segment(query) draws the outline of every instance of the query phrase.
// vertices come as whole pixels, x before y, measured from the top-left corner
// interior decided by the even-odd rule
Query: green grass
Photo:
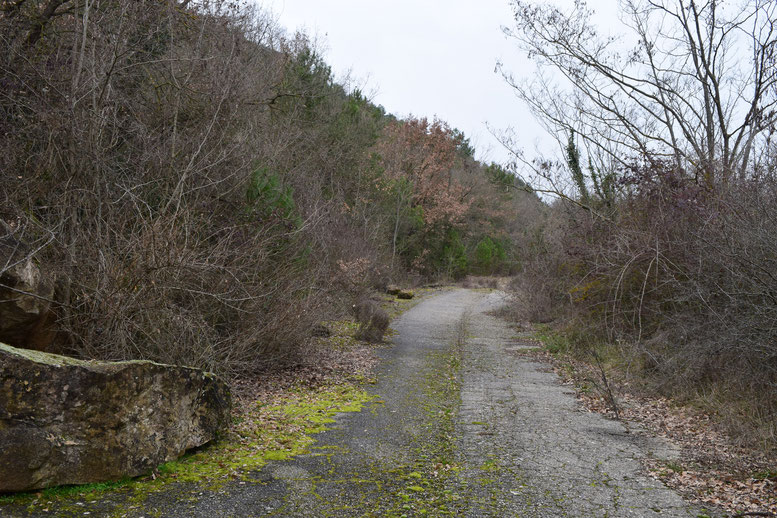
[[[675,462],[669,461],[667,461],[665,465],[670,470],[676,473],[682,474],[685,470],[682,465],[679,464]]]
[[[769,469],[764,471],[758,472],[752,475],[752,478],[756,480],[777,480],[777,470],[773,470]]]
[[[571,349],[571,343],[568,337],[564,334],[546,325],[538,325],[536,329],[535,337],[542,343],[544,348],[549,352],[553,354],[563,354],[569,352]]]

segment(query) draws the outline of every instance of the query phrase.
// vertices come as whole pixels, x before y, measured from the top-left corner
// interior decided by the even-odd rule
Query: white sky
[[[373,101],[397,116],[438,117],[464,132],[476,148],[476,158],[485,161],[507,162],[509,154],[489,132],[486,125],[496,129],[512,128],[524,150],[529,151],[539,142],[544,147],[549,140],[494,67],[501,60],[516,77],[531,73],[533,66],[516,46],[502,34],[501,25],[511,26],[513,17],[508,0],[329,0],[256,0],[274,12],[282,26],[291,32],[301,29],[324,44],[324,56],[339,79],[349,72],[366,94],[374,93]],[[615,10],[616,0],[599,0]]]

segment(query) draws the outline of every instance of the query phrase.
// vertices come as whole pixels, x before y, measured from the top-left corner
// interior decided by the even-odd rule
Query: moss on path
[[[56,516],[74,516],[181,517],[241,517],[268,516],[301,517],[525,516],[529,517],[630,516],[701,517],[675,494],[641,475],[636,457],[646,454],[618,431],[618,425],[597,416],[581,413],[573,397],[565,392],[555,376],[539,365],[513,354],[523,344],[508,325],[488,315],[501,304],[498,294],[471,290],[453,290],[429,298],[394,321],[394,343],[379,350],[382,361],[375,375],[376,383],[367,387],[330,386],[315,394],[300,392],[281,404],[255,408],[256,414],[236,428],[243,431],[239,449],[217,446],[160,469],[160,478],[143,483],[158,490],[143,492],[139,486],[89,495],[69,507],[58,506]],[[16,504],[8,516],[45,516],[46,496],[39,495],[29,511]],[[263,422],[261,427],[249,426],[255,417]]]

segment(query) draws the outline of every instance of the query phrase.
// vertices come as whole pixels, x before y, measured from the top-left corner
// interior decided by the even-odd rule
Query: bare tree
[[[634,159],[670,161],[677,171],[687,171],[699,184],[708,185],[735,175],[744,176],[753,165],[765,139],[775,124],[777,69],[773,65],[775,54],[777,3],[757,0],[736,5],[712,0],[704,2],[680,0],[623,0],[620,4],[622,19],[631,32],[625,37],[604,37],[593,25],[593,11],[579,0],[569,13],[555,7],[514,0],[516,27],[504,29],[536,62],[540,71],[533,80],[518,80],[503,69],[504,77],[563,146],[573,130],[580,136],[595,167],[608,168],[624,166]],[[534,177],[549,179],[548,171],[533,166]],[[571,89],[559,86],[565,82]]]
[[[516,28],[505,32],[536,60],[539,72],[533,79],[520,81],[502,73],[558,143],[563,159],[529,158],[507,137],[506,143],[534,187],[561,199],[550,207],[554,226],[545,228],[535,257],[527,261],[518,286],[532,309],[548,307],[550,315],[568,317],[577,338],[581,349],[595,348],[597,343],[609,343],[640,376],[640,382],[653,381],[657,390],[693,397],[700,391],[724,393],[739,417],[728,424],[741,433],[741,423],[749,419],[750,434],[774,446],[777,379],[777,278],[774,273],[777,201],[774,134],[777,121],[777,3],[758,0],[739,2],[680,0],[621,0],[621,15],[629,34],[619,38],[602,36],[592,25],[593,13],[579,0],[570,11],[515,0]]]

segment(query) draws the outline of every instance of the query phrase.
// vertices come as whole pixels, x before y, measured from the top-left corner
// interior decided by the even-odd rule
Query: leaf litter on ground
[[[649,475],[681,493],[691,502],[716,506],[733,517],[756,516],[777,517],[777,452],[767,452],[743,445],[722,431],[713,417],[697,409],[678,405],[666,398],[641,394],[638,390],[627,382],[616,378],[611,381],[621,420],[628,429],[634,429],[663,438],[680,450],[679,460],[671,461],[648,457],[642,462]],[[601,377],[596,366],[562,354],[553,354],[544,350],[515,352],[516,354],[549,363],[564,383],[574,388],[577,399],[589,411],[615,418],[615,413],[608,396],[602,388]]]

